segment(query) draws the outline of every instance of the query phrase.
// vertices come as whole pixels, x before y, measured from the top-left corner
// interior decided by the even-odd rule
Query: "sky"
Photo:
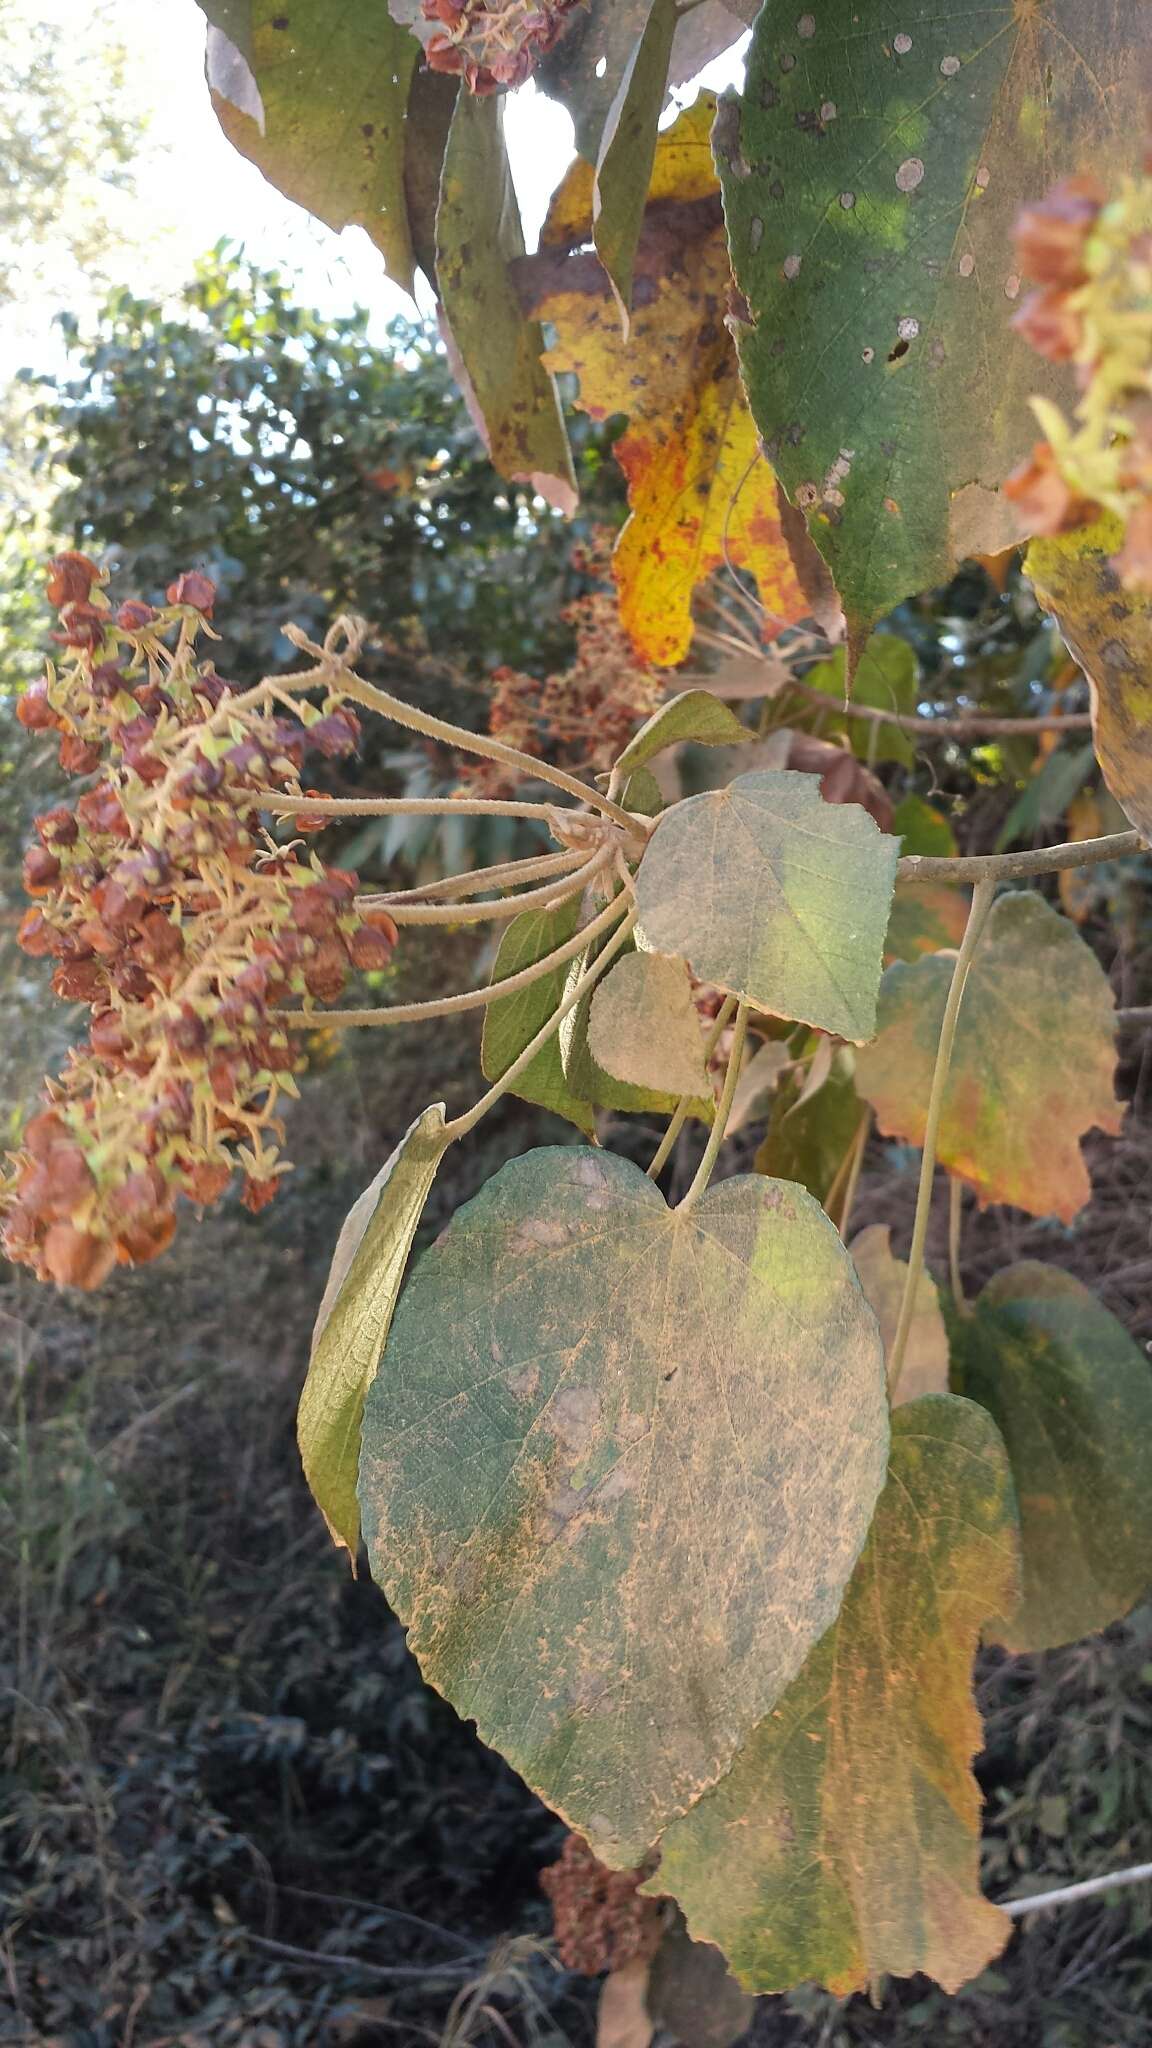
[[[215,120],[203,76],[204,16],[192,0],[102,0],[102,31],[131,51],[131,87],[158,145],[133,203],[135,245],[152,249],[150,289],[177,290],[200,254],[222,237],[241,242],[254,262],[295,273],[300,296],[323,311],[340,312],[357,303],[370,309],[374,329],[412,305],[387,278],[379,256],[361,229],[334,234],[284,198],[226,141]],[[572,129],[568,115],[528,85],[506,102],[506,134],[529,246],[534,246],[550,195],[572,156]],[[677,96],[684,105],[704,83],[717,88],[740,79],[745,40]],[[54,0],[66,8],[76,0]]]

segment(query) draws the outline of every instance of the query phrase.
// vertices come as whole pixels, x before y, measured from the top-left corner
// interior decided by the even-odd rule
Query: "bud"
[[[58,608],[71,603],[85,603],[89,598],[92,584],[99,578],[99,569],[87,556],[74,551],[69,551],[55,557],[49,562],[46,592],[49,603]]]
[[[116,614],[116,622],[124,630],[132,633],[143,631],[157,616],[151,605],[130,599],[120,606]]]
[[[49,894],[61,876],[61,862],[47,848],[32,846],[24,854],[22,873],[23,885],[27,894],[34,896]]]
[[[166,589],[169,604],[190,606],[206,617],[212,617],[216,594],[216,587],[203,573],[192,571],[181,575]]]
[[[65,733],[59,743],[58,756],[61,768],[68,774],[80,776],[94,772],[101,762],[101,748],[96,744],[85,741],[77,734]]]
[[[61,724],[61,719],[48,700],[46,680],[38,679],[31,684],[17,702],[16,712],[19,721],[26,730],[35,731],[58,729]]]

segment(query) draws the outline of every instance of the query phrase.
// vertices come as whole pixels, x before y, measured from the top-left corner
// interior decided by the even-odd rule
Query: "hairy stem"
[[[331,817],[411,815],[416,816],[494,816],[520,818],[539,818],[550,824],[557,815],[557,807],[551,804],[471,798],[340,798],[286,797],[283,792],[252,791],[252,801],[274,815],[309,815]]]
[[[628,938],[637,920],[637,911],[632,907],[611,936],[597,957],[566,992],[556,1010],[520,1053],[505,1072],[473,1107],[446,1127],[448,1139],[453,1139],[469,1133],[493,1105],[512,1087],[519,1076],[548,1042],[588,990],[601,978]],[[594,929],[590,926],[580,936],[584,938]]]
[[[846,1183],[844,1190],[842,1212],[839,1227],[841,1238],[846,1241],[872,1121],[870,1108],[862,1115],[857,1133],[848,1156]],[[835,1189],[830,1189],[827,1206],[832,1200]]]
[[[975,881],[985,877],[1000,882],[1057,872],[1134,855],[1145,850],[1140,833],[1132,831],[1037,850],[987,855],[947,857],[909,855],[898,860],[897,879],[908,882]]]
[[[646,1171],[648,1178],[657,1178],[671,1154],[690,1111],[692,1097],[686,1095],[681,1097],[658,1149]],[[706,1038],[704,1050],[705,1063],[710,1059],[721,1036],[737,1007],[737,998],[730,995],[725,999]]]
[[[421,711],[358,677],[352,670],[341,670],[338,685],[343,694],[403,727],[439,741],[451,747],[487,758],[516,771],[527,779],[545,781],[610,817],[630,834],[635,831],[635,820],[624,810],[577,777],[489,737],[478,735]]]
[[[737,1004],[731,1049],[722,1093],[706,1146],[692,1182],[677,1209],[686,1212],[694,1207],[706,1190],[724,1139],[738,1080],[747,1031],[748,1006],[742,1001]]]
[[[404,890],[377,892],[356,898],[359,908],[391,908],[395,904],[427,902],[441,898],[464,899],[484,894],[488,891],[555,876],[580,865],[585,857],[582,851],[566,850],[541,856],[514,860],[461,874],[446,877]]]
[[[1014,716],[1000,716],[977,713],[935,717],[916,714],[903,714],[880,707],[868,706],[851,701],[840,705],[825,692],[796,679],[788,687],[813,704],[826,709],[833,709],[875,725],[891,725],[901,730],[947,738],[1022,735],[1036,732],[1086,730],[1091,726],[1091,713],[1042,714]]]
[[[914,1312],[916,1292],[923,1264],[934,1179],[937,1140],[949,1070],[964,989],[976,947],[993,900],[995,879],[982,875],[976,886],[961,946],[956,959],[942,1022],[926,1118],[916,1207],[908,1267],[897,1328],[888,1365],[889,1386],[898,1382]]]
[[[609,849],[603,850],[572,872],[554,879],[539,888],[496,900],[467,903],[425,904],[393,902],[384,906],[396,925],[456,925],[509,920],[525,910],[554,908],[582,890],[598,871],[613,858]]]
[[[416,1022],[482,1007],[527,987],[581,953],[592,939],[608,929],[621,915],[621,899],[617,896],[594,918],[558,948],[534,964],[497,983],[442,999],[363,1010],[323,1010],[279,1011],[272,1013],[282,1022],[298,1028],[333,1027],[369,1027]]]

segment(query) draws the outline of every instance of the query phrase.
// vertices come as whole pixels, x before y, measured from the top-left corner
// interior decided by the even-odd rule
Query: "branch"
[[[395,902],[385,905],[395,925],[458,925],[483,922],[498,922],[516,917],[524,910],[547,910],[557,906],[582,890],[598,871],[613,858],[611,849],[602,849],[597,855],[572,871],[554,878],[541,887],[491,901],[438,904]]]
[[[1009,1918],[1020,1918],[1031,1912],[1078,1901],[1117,1888],[1143,1882],[1152,1881],[1152,1863],[1144,1863],[1101,1876],[1057,1888],[1048,1892],[1017,1899],[996,1902]]]
[[[691,1184],[677,1207],[678,1211],[689,1212],[705,1193],[726,1132],[739,1075],[747,1030],[748,1005],[740,1000],[736,1009],[732,1041],[722,1093],[705,1149]]]
[[[897,879],[910,882],[958,881],[969,882],[985,879],[1000,882],[1067,870],[1129,856],[1146,850],[1141,835],[1136,830],[1037,850],[987,855],[947,857],[908,855],[897,863]]]
[[[1091,714],[1042,714],[1004,717],[977,713],[938,717],[899,713],[879,707],[840,701],[828,693],[798,680],[789,683],[788,688],[825,710],[875,723],[892,725],[902,730],[952,738],[1021,735],[1043,731],[1069,731],[1091,729]]]
[[[346,817],[407,815],[420,816],[494,816],[520,818],[540,818],[549,823],[558,813],[555,804],[450,797],[436,798],[315,798],[306,796],[286,797],[283,792],[251,791],[252,801],[273,815]]]
[[[505,996],[516,993],[577,956],[596,937],[621,915],[623,905],[617,895],[597,916],[553,952],[515,974],[489,986],[441,999],[362,1010],[277,1010],[272,1015],[289,1026],[303,1029],[369,1027],[422,1021],[485,1006]]]
[[[537,881],[580,865],[584,857],[583,851],[569,850],[515,860],[434,880],[408,889],[373,893],[356,899],[358,908],[392,908],[395,904],[422,903],[439,898],[462,899],[482,895],[497,888],[516,887],[522,882]]]
[[[961,947],[956,958],[941,1026],[926,1119],[911,1246],[898,1323],[887,1368],[889,1389],[897,1386],[915,1309],[916,1295],[923,1264],[935,1171],[937,1138],[961,1003],[972,959],[993,899],[995,880],[983,875],[976,885]]]

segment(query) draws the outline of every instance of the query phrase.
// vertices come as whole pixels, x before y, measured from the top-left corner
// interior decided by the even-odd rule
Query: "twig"
[[[872,723],[892,725],[901,730],[951,738],[990,736],[1026,735],[1033,732],[1085,730],[1091,728],[1091,714],[1041,714],[1017,716],[1000,716],[977,713],[940,717],[901,713],[848,700],[843,703],[818,688],[796,679],[789,686],[798,694],[819,707]]]
[[[360,1010],[289,1011],[281,1009],[273,1013],[281,1022],[299,1028],[334,1027],[355,1028],[416,1022],[485,1006],[525,988],[575,957],[593,939],[620,915],[620,898],[615,898],[597,916],[554,951],[515,974],[481,989],[466,991],[453,996],[415,1003]]]
[[[1032,1912],[1078,1901],[1114,1889],[1152,1880],[1152,1863],[1144,1863],[1101,1876],[1060,1887],[1048,1892],[1017,1899],[996,1902],[1004,1913],[1011,1918],[1020,1918]]]
[[[655,1179],[666,1164],[687,1118],[693,1098],[687,1095],[681,1097],[658,1149],[646,1171],[647,1177]],[[704,1046],[704,1059],[706,1066],[723,1032],[736,1009],[738,998],[729,994],[717,1014]]]
[[[1144,1025],[1152,1023],[1152,1007],[1120,1007],[1115,1014],[1117,1023],[1127,1025]]]
[[[244,1930],[243,1938],[247,1944],[266,1953],[300,1965],[317,1966],[355,1972],[378,1982],[422,1982],[432,1978],[458,1979],[470,1975],[473,1966],[463,1961],[456,1962],[385,1966],[371,1964],[355,1956],[324,1951],[307,1950]]]
[[[897,862],[897,879],[908,882],[975,881],[985,878],[1000,882],[1057,872],[1134,855],[1145,850],[1140,832],[1131,831],[1078,842],[1064,843],[1044,849],[999,854],[951,857],[908,855]]]
[[[448,1141],[469,1133],[487,1112],[512,1086],[519,1076],[549,1041],[564,1020],[585,994],[603,975],[629,936],[637,920],[637,909],[632,907],[599,954],[566,992],[556,1010],[484,1096],[469,1110],[445,1127]],[[590,925],[578,936],[585,938],[593,934],[594,926]],[[618,897],[610,909],[620,909]]]
[[[687,1212],[694,1208],[706,1190],[725,1135],[738,1080],[748,1023],[748,1005],[740,1000],[736,1009],[732,1042],[724,1084],[714,1121],[700,1162],[689,1188],[677,1206],[678,1211]]]
[[[922,1270],[933,1188],[937,1139],[962,997],[975,950],[992,902],[995,884],[993,879],[983,875],[976,885],[961,946],[955,962],[941,1027],[926,1117],[915,1216],[904,1291],[888,1369],[889,1386],[897,1386],[914,1313],[919,1280]]]

